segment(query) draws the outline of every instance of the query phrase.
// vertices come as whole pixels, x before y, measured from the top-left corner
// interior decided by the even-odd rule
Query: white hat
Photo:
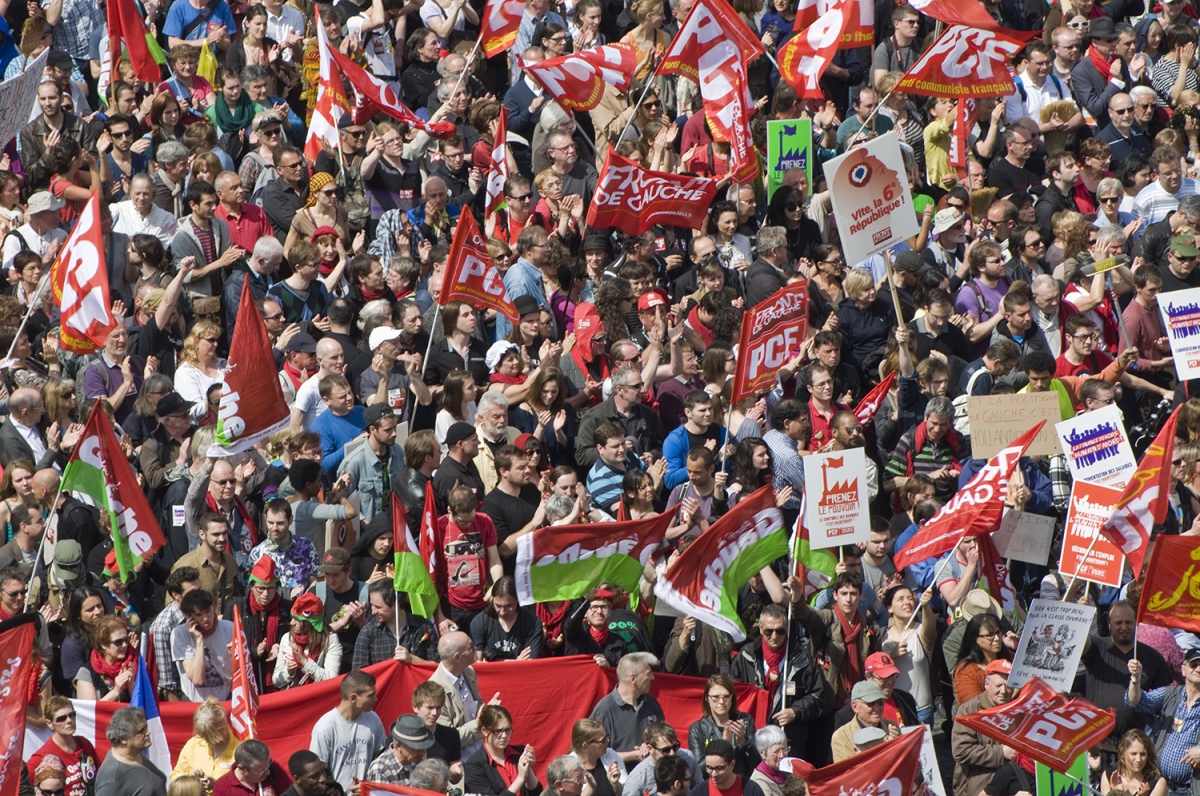
[[[939,234],[961,223],[965,220],[966,216],[954,208],[947,207],[945,209],[938,211],[934,217],[932,230],[933,234]]]
[[[520,348],[517,344],[504,340],[493,343],[486,353],[485,360],[487,366],[489,370],[494,371],[510,350],[517,349],[519,352]]]
[[[65,200],[46,191],[40,191],[33,194],[30,198],[27,205],[27,212],[31,214],[48,211],[56,211],[61,209],[65,204]]]
[[[389,327],[378,327],[372,331],[369,337],[369,347],[371,351],[375,351],[384,343],[394,340],[402,335],[402,330]]]

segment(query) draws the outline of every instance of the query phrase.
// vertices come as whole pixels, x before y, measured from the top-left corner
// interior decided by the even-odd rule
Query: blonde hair
[[[605,733],[603,725],[592,719],[584,718],[576,721],[572,728],[571,737],[573,751],[580,751],[586,743],[596,741],[603,737]]]
[[[224,710],[220,702],[213,697],[209,697],[195,709],[193,720],[193,734],[205,742],[213,750],[232,740],[233,736],[229,729]]]
[[[168,791],[168,796],[205,796],[205,788],[203,783],[198,777],[191,775],[185,775],[176,778],[169,784]]]
[[[870,271],[862,268],[853,268],[845,277],[843,283],[843,288],[846,296],[852,299],[856,299],[866,290],[870,287],[875,284],[875,280]]]
[[[889,71],[880,77],[876,82],[875,87],[878,95],[883,96],[890,93],[903,77],[905,73],[898,71]]]
[[[197,345],[199,340],[205,338],[213,336],[220,336],[221,330],[217,324],[211,321],[201,320],[196,322],[191,331],[187,336],[183,344],[181,356],[181,363],[189,363],[193,365],[198,365]]]
[[[561,180],[561,176],[551,168],[547,168],[537,174],[534,179],[534,184],[539,194],[543,193],[544,185],[550,180],[557,177]]]
[[[636,0],[630,7],[638,24],[643,23],[648,16],[653,13],[663,13],[664,9],[662,0]]]

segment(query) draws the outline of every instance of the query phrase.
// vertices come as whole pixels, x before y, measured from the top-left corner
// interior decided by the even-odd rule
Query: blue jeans
[[[936,708],[935,705],[931,705],[926,708],[918,708],[917,713],[918,720],[922,723],[932,728],[932,721],[934,717]]]

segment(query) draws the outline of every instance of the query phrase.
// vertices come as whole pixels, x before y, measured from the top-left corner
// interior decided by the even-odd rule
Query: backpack
[[[968,409],[969,398],[977,379],[984,373],[990,373],[986,367],[982,367],[971,375],[964,393],[954,398],[952,402],[954,413],[953,426],[956,432],[964,436],[970,436],[970,431]]]
[[[76,389],[78,397],[86,395],[84,384],[87,372],[98,364],[103,381],[105,395],[112,395],[111,373],[101,360],[99,352],[83,357],[76,373]]]
[[[257,163],[261,167],[250,195],[249,200],[258,206],[262,207],[262,196],[267,185],[271,182],[279,178],[279,174],[273,163],[267,161],[256,150],[249,153],[245,156]]]
[[[1061,82],[1053,73],[1047,75],[1053,82],[1058,93],[1060,100],[1070,99],[1071,95],[1065,91]],[[1021,78],[1018,76],[1014,78],[1014,83],[1023,103],[1027,103],[1028,99],[1028,94]]]

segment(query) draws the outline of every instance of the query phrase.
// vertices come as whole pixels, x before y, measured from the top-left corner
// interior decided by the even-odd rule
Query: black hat
[[[363,422],[368,427],[378,424],[383,418],[394,415],[393,411],[387,401],[379,401],[367,407],[363,414]]]
[[[1091,20],[1086,35],[1087,40],[1098,39],[1117,38],[1117,34],[1114,23],[1110,17],[1106,16],[1102,16]]]
[[[434,743],[434,737],[420,717],[414,714],[406,714],[400,716],[392,726],[390,734],[392,742],[401,744],[410,749],[417,751],[429,749]]]
[[[353,112],[346,112],[341,115],[338,122],[338,129],[345,129],[350,127],[363,126],[361,123],[355,121],[354,114]]]
[[[300,352],[307,353],[316,353],[316,340],[310,335],[303,332],[299,332],[291,337],[288,341],[286,348],[288,353]]]
[[[582,251],[599,250],[611,251],[611,244],[607,235],[599,233],[590,233],[585,236],[581,249]]]
[[[185,400],[176,392],[172,391],[158,401],[155,408],[158,417],[165,417],[190,410],[195,404],[195,402]]]
[[[70,55],[64,51],[53,49],[49,53],[47,59],[47,65],[64,71],[73,69],[74,63]]]
[[[459,443],[476,436],[476,431],[473,425],[463,422],[455,422],[449,428],[446,434],[445,443],[448,449]]]
[[[519,317],[528,314],[540,311],[540,306],[534,297],[527,295],[523,295],[517,297],[513,302]]]

